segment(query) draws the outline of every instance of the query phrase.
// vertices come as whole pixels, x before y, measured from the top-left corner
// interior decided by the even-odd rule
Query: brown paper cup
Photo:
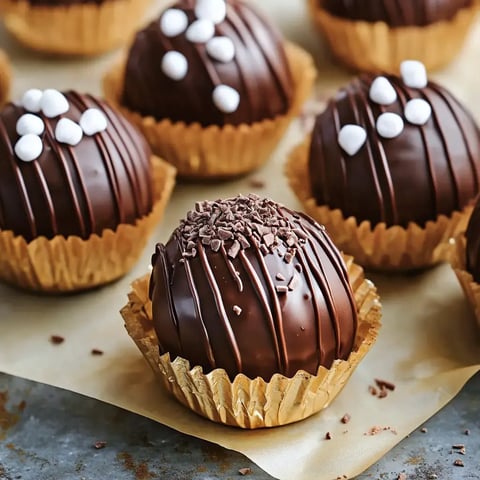
[[[439,215],[436,220],[427,222],[425,228],[411,222],[407,228],[397,226],[387,227],[385,223],[378,224],[372,230],[370,222],[364,221],[360,223],[353,217],[345,218],[340,210],[318,205],[312,195],[308,170],[308,161],[310,138],[292,150],[284,171],[292,189],[308,214],[325,226],[329,234],[339,249],[354,256],[356,262],[367,268],[378,270],[405,271],[429,267],[446,259],[449,239],[465,229],[474,206],[469,206],[460,212],[453,212],[451,216]]]
[[[334,16],[318,6],[318,0],[309,0],[310,12],[316,26],[324,35],[333,53],[342,63],[356,70],[377,72],[398,73],[400,63],[406,59],[415,59],[423,62],[428,70],[436,69],[451,62],[461,49],[467,34],[476,17],[477,7],[474,6],[460,10],[453,19],[446,21],[441,21],[425,26],[411,26],[392,28],[384,22],[353,21]]]
[[[268,383],[261,378],[251,379],[239,373],[232,382],[224,370],[218,368],[205,375],[199,366],[191,367],[188,361],[178,357],[171,362],[169,354],[159,356],[158,343],[153,327],[151,303],[148,297],[149,276],[147,275],[135,281],[129,294],[129,302],[121,311],[127,330],[166,389],[180,402],[195,412],[215,422],[237,427],[252,429],[284,425],[304,419],[327,407],[344,386],[356,367],[375,342],[380,327],[381,305],[374,285],[364,277],[362,268],[354,264],[352,258],[348,257],[346,261],[351,285],[354,293],[359,315],[359,324],[354,347],[352,352],[347,360],[336,360],[330,369],[320,367],[316,376],[300,370],[293,378],[288,378],[276,373]]]
[[[266,162],[277,145],[291,121],[299,112],[302,105],[311,92],[316,73],[312,57],[298,46],[287,42],[286,51],[294,82],[294,97],[289,111],[284,115],[249,125],[245,124],[238,126],[227,125],[223,127],[215,126],[203,127],[197,123],[187,125],[182,122],[173,123],[167,119],[158,121],[151,117],[145,117],[122,106],[123,82],[125,64],[124,60],[108,72],[104,78],[103,87],[105,97],[119,109],[128,118],[141,129],[154,152],[174,165],[177,169],[178,175],[185,178],[201,179],[226,178],[245,174],[257,168]]]
[[[86,55],[98,54],[128,43],[142,19],[145,12],[153,0],[125,0],[105,1],[100,3],[88,2],[54,6],[50,5],[31,5],[29,1],[23,0],[7,1],[3,0],[4,22],[8,31],[26,46],[35,50],[57,54]]]
[[[10,87],[11,79],[11,74],[10,65],[7,57],[5,53],[0,49],[0,107],[5,103],[9,96]]]
[[[466,236],[462,233],[451,239],[450,262],[469,304],[476,318],[479,327],[480,329],[480,284],[474,280],[472,275],[466,270]]]
[[[12,231],[0,231],[0,280],[25,289],[51,293],[76,291],[92,288],[113,281],[128,272],[141,254],[148,238],[153,229],[160,220],[173,189],[175,178],[175,171],[173,167],[154,156],[153,161],[154,168],[155,196],[156,200],[151,213],[137,221],[134,225],[122,224],[114,231],[105,229],[101,236],[93,234],[86,240],[73,236],[66,238],[59,235],[51,239],[40,237],[28,243],[22,236],[15,236]]]

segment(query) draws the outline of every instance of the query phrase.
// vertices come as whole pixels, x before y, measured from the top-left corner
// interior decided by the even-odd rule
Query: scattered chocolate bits
[[[368,389],[369,393],[373,396],[377,396],[378,391],[377,390],[374,386],[369,385]]]
[[[344,424],[345,424],[349,423],[351,419],[351,415],[347,413],[341,418],[341,422]]]
[[[105,441],[98,441],[93,444],[94,448],[98,450],[98,449],[102,449],[106,447],[107,446],[107,442]]]
[[[465,429],[464,432],[465,435],[470,435],[470,430],[469,429]]]
[[[392,434],[397,435],[397,433],[396,429],[390,426],[372,426],[368,431],[363,434],[366,436],[374,436],[378,434],[386,431],[390,431]]]
[[[58,345],[64,342],[65,340],[65,338],[61,336],[57,335],[51,335],[50,338],[50,342],[53,344]]]
[[[328,431],[325,435],[325,440],[331,440],[332,438],[330,431],[329,433]]]
[[[462,460],[460,459],[456,459],[453,464],[454,466],[463,467],[465,466]]]
[[[382,389],[380,390],[386,389],[392,391],[394,391],[396,387],[395,384],[391,383],[391,382],[380,379],[375,379],[375,382],[378,388]]]
[[[280,273],[277,273],[275,278],[279,281],[284,281],[286,280],[284,276]]]
[[[427,433],[428,431],[428,429],[426,427],[422,427],[420,430],[421,433]]]
[[[104,354],[105,353],[101,350],[96,348],[94,348],[91,350],[91,354],[95,356],[100,356]]]
[[[245,476],[251,474],[251,468],[247,468],[242,468],[238,470],[239,475]]]
[[[396,386],[391,382],[379,379],[374,379],[376,386],[369,385],[368,389],[370,394],[380,399],[387,397],[389,392],[395,390]]]
[[[455,452],[463,455],[467,454],[466,453],[465,445],[461,444],[454,444],[453,446],[452,444],[452,449],[457,451]]]

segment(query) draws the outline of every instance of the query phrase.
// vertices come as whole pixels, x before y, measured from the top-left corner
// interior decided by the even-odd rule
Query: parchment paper
[[[131,280],[146,273],[155,241],[165,241],[182,216],[197,200],[253,191],[270,196],[294,208],[300,208],[282,175],[283,164],[290,148],[303,137],[303,121],[294,125],[268,165],[248,178],[224,184],[203,186],[181,185],[177,187],[164,219],[133,272],[117,283],[99,290],[71,296],[43,297],[0,286],[0,371],[75,391],[147,416],[178,430],[241,452],[249,457],[270,474],[280,479],[331,480],[343,475],[350,477],[360,473],[454,397],[464,384],[480,367],[480,340],[474,321],[451,269],[447,264],[419,274],[390,276],[376,274],[369,276],[378,286],[384,308],[384,326],[376,344],[341,394],[327,410],[301,423],[276,429],[250,432],[215,425],[187,411],[164,393],[124,330],[118,310],[124,305]],[[0,29],[0,44],[13,58],[15,78],[14,96],[31,87],[71,88],[99,93],[102,73],[115,56],[110,55],[92,60],[61,60],[35,55],[14,44]],[[280,26],[288,37],[315,52],[321,65],[318,95],[323,98],[349,79],[349,73],[331,65],[309,24],[303,3],[265,0],[261,5]],[[477,71],[480,42],[480,25],[476,27],[464,52],[452,66],[435,76],[472,107],[479,106],[476,116],[480,114]],[[383,399],[372,396],[368,390],[376,377],[396,383],[396,389]],[[54,345],[48,340],[53,333],[66,338],[62,345]],[[374,426],[391,428],[373,436],[365,434]],[[252,188],[252,179],[263,179],[265,188]],[[91,356],[92,347],[104,350],[104,356]],[[340,420],[345,413],[351,414],[351,421],[345,425]],[[325,433],[330,432],[333,439],[325,440]]]

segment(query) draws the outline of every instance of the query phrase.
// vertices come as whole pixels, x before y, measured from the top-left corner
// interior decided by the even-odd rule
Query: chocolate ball
[[[143,138],[131,124],[104,102],[90,95],[84,95],[71,91],[63,94],[55,90],[31,90],[26,92],[19,104],[10,103],[0,113],[0,230],[10,230],[29,241],[40,236],[51,238],[57,235],[67,237],[73,235],[86,239],[92,234],[101,235],[105,229],[115,230],[119,224],[134,224],[136,220],[151,212],[153,203],[150,151]]]
[[[122,105],[145,116],[151,116],[158,120],[168,119],[174,122],[199,123],[203,126],[216,125],[252,123],[286,113],[290,106],[293,92],[292,78],[280,35],[250,4],[241,0],[228,0],[219,4],[226,5],[226,12],[219,11],[213,0],[183,0],[164,11],[160,17],[137,34],[129,53],[125,73]]]
[[[356,0],[318,0],[319,5],[330,13],[339,17],[351,20],[373,22],[384,22],[393,27],[416,26],[423,26],[453,18],[458,11],[464,8],[472,6],[474,0]]]
[[[428,82],[424,68],[419,62],[403,62],[402,77],[362,75],[340,90],[329,102],[324,112],[317,117],[311,139],[309,158],[309,173],[312,193],[317,204],[340,210],[345,218],[353,216],[359,221],[370,221],[372,228],[383,221],[388,226],[399,225],[406,228],[411,221],[423,227],[430,220],[435,221],[439,215],[449,216],[455,211],[462,211],[479,192],[480,164],[480,133],[473,118],[455,97],[444,88],[433,82]]]
[[[321,226],[305,215],[293,211],[270,200],[251,195],[213,201],[199,202],[180,224],[165,245],[159,243],[152,258],[153,270],[150,285],[154,325],[161,355],[169,351],[172,361],[178,356],[189,360],[191,366],[201,365],[205,373],[217,368],[225,369],[231,380],[240,372],[251,378],[261,377],[268,381],[275,372],[291,377],[300,369],[316,375],[319,366],[330,367],[335,359],[346,359],[351,352],[356,332],[357,312],[343,259]]]

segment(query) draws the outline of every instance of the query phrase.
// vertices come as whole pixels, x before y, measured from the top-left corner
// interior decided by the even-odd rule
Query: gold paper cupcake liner
[[[116,230],[104,230],[101,236],[93,234],[86,240],[75,236],[65,237],[58,235],[51,239],[41,236],[28,243],[22,236],[15,236],[12,231],[0,231],[0,281],[25,289],[50,293],[67,292],[88,289],[113,281],[128,272],[141,254],[149,236],[161,218],[171,194],[175,181],[175,170],[172,166],[153,156],[153,173],[155,202],[150,214],[139,219],[134,225],[126,224],[119,225]]]
[[[451,265],[464,293],[477,321],[479,327],[480,329],[480,284],[475,281],[471,273],[466,270],[466,238],[463,232],[451,240],[450,261]]]
[[[0,49],[0,107],[6,102],[9,96],[10,87],[11,79],[11,74],[10,65],[6,54]]]
[[[318,205],[312,195],[308,170],[308,161],[310,138],[299,145],[291,152],[285,168],[285,173],[292,189],[308,214],[318,222],[324,225],[337,247],[346,253],[354,257],[355,261],[366,268],[378,270],[404,271],[425,268],[446,260],[449,239],[465,230],[474,205],[466,207],[463,211],[453,212],[451,216],[439,215],[436,220],[427,222],[425,228],[411,222],[407,228],[399,226],[387,227],[385,223],[378,224],[372,229],[369,221],[358,222],[354,217],[345,218],[340,210]]]
[[[150,116],[145,117],[122,106],[123,85],[125,60],[114,66],[104,77],[103,88],[105,97],[119,109],[131,121],[141,129],[154,152],[174,165],[180,177],[196,179],[221,179],[245,174],[259,167],[268,160],[292,120],[299,112],[304,102],[311,93],[316,73],[312,57],[301,48],[288,42],[285,46],[294,84],[294,96],[291,107],[285,115],[248,125],[244,124],[237,126],[227,125],[223,127],[216,126],[202,127],[199,123],[187,124],[180,122],[173,123],[167,119],[159,121]]]
[[[392,73],[398,74],[400,63],[407,59],[415,59],[423,62],[428,70],[436,69],[450,63],[461,49],[470,27],[475,20],[478,6],[461,9],[451,20],[441,21],[425,26],[410,26],[393,28],[384,22],[353,21],[335,16],[318,6],[318,0],[309,0],[310,12],[316,26],[324,35],[333,53],[341,62],[355,70]]]
[[[363,269],[354,263],[352,257],[345,257],[346,264],[358,311],[359,322],[353,350],[347,360],[336,360],[330,369],[320,367],[316,376],[300,370],[292,379],[276,373],[268,383],[261,378],[251,379],[242,374],[237,375],[232,382],[223,369],[216,369],[205,375],[199,366],[191,367],[188,361],[179,357],[171,361],[169,354],[159,355],[158,344],[152,321],[152,306],[148,296],[149,274],[133,282],[128,303],[121,311],[128,332],[165,388],[181,403],[195,412],[215,422],[247,429],[281,426],[304,419],[327,407],[342,389],[359,363],[375,342],[381,323],[381,304],[374,285],[364,278]]]
[[[99,3],[91,2],[66,5],[33,5],[27,0],[0,0],[3,4],[5,27],[17,40],[32,49],[55,54],[86,55],[92,55],[102,53],[128,43],[135,32],[152,0],[122,0],[106,1]]]

